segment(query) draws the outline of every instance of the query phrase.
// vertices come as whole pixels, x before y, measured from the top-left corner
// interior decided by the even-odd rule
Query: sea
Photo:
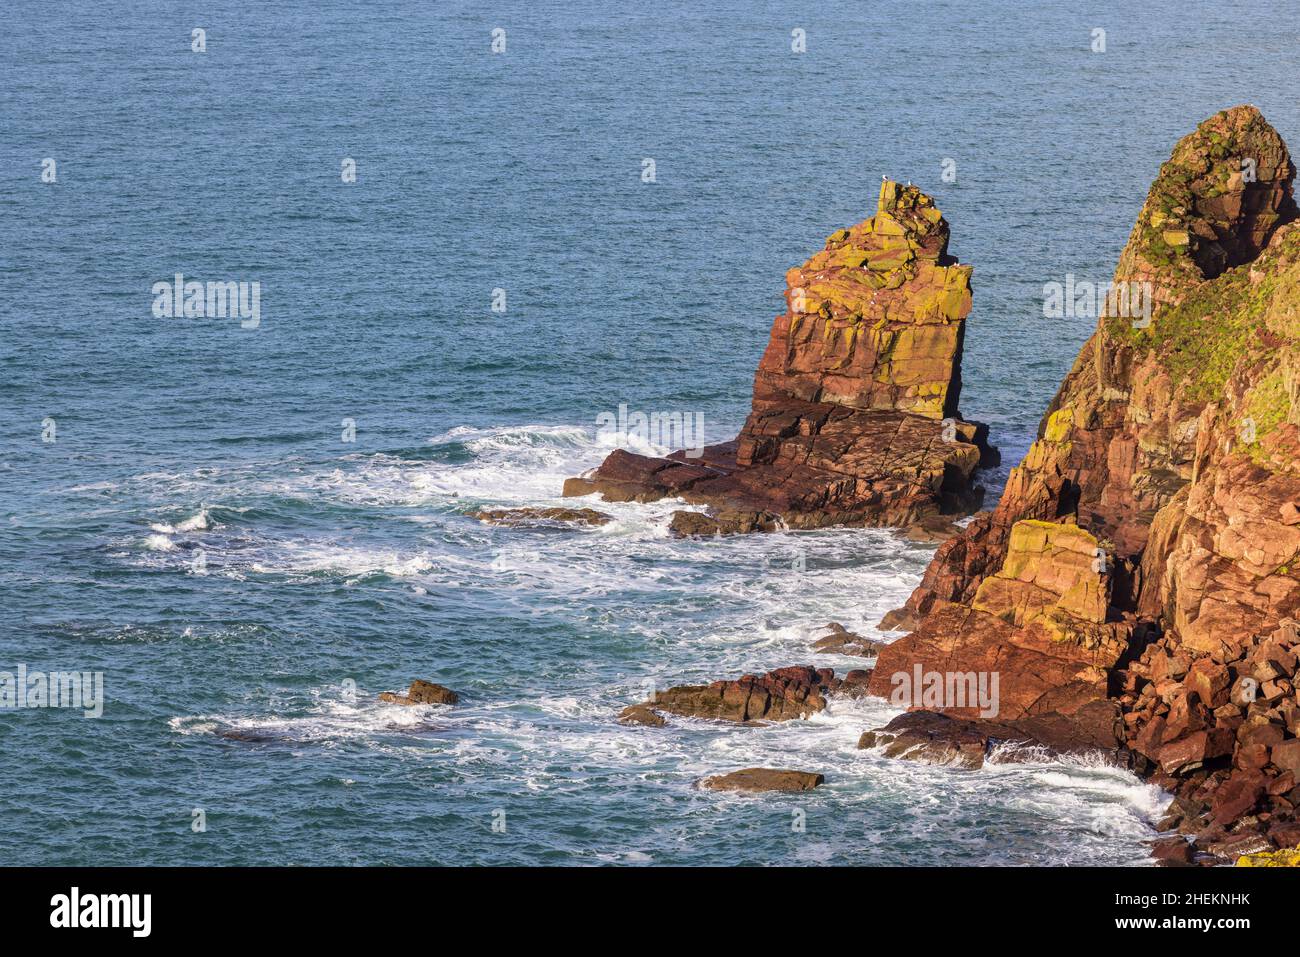
[[[617,409],[698,417],[709,443],[732,438],[747,415],[754,370],[783,301],[784,276],[837,230],[870,216],[884,175],[930,191],[952,226],[951,252],[975,269],[963,368],[962,415],[988,423],[1006,464],[983,475],[991,506],[1095,320],[1044,316],[1045,284],[1108,280],[1151,182],[1176,141],[1217,110],[1252,101],[1292,143],[1300,143],[1295,6],[1289,2],[819,2],[345,2],[95,3],[8,0],[0,45],[0,677],[70,671],[103,681],[100,707],[0,707],[0,865],[1143,865],[1168,796],[1125,771],[1091,759],[997,761],[975,771],[889,759],[856,742],[899,712],[887,699],[838,700],[812,718],[756,728],[676,718],[662,728],[622,727],[615,716],[651,689],[806,663],[845,671],[865,661],[810,648],[832,620],[866,636],[917,584],[934,548],[885,530],[841,529],[676,541],[666,527],[679,502],[609,504],[561,499],[561,485],[619,447],[664,452],[656,438],[601,429]],[[752,796],[700,790],[700,778],[753,765],[821,771],[826,784],[809,794]],[[601,528],[509,528],[481,524],[471,510],[567,504],[599,508],[614,518]],[[458,706],[400,707],[377,699],[419,677],[457,690]],[[229,294],[227,310],[174,309],[176,276]]]

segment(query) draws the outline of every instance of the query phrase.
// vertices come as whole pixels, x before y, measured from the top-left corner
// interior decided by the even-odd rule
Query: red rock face
[[[882,648],[873,672],[870,693],[893,698],[901,677],[915,671],[997,677],[998,698],[995,713],[981,716],[1012,720],[1054,712],[1070,715],[1083,705],[1107,694],[1109,672],[1128,647],[1132,625],[1110,620],[1109,603],[1112,582],[1098,541],[1078,526],[1026,521],[1017,525],[1008,544],[1007,559],[997,574],[984,579],[968,604],[944,603],[925,617],[913,633]],[[949,714],[975,718],[981,710],[946,701],[937,709]],[[898,702],[920,706],[926,702]]]
[[[970,269],[947,256],[948,227],[930,198],[913,187],[884,182],[874,217],[830,236],[824,249],[787,274],[787,312],[777,318],[756,375],[751,415],[735,441],[708,448],[696,459],[679,452],[663,459],[616,451],[594,472],[565,482],[564,495],[601,494],[605,499],[646,501],[675,496],[711,507],[711,514],[680,513],[673,530],[680,534],[716,534],[831,525],[912,525],[940,515],[968,513],[980,500],[971,480],[977,467],[997,461],[983,426],[959,420],[960,362],[966,317],[971,309]]]
[[[1000,505],[940,547],[919,588],[887,624],[917,627],[878,660],[872,690],[881,691],[888,672],[912,667],[1000,668],[1007,703],[1014,710],[1066,712],[1109,690],[1125,712],[1120,740],[1138,767],[1179,796],[1169,823],[1193,837],[1198,854],[1226,856],[1252,843],[1286,847],[1300,842],[1295,759],[1300,756],[1294,616],[1300,615],[1300,229],[1291,190],[1295,169],[1279,136],[1252,107],[1238,107],[1213,117],[1180,142],[1153,185],[1116,271],[1116,280],[1151,283],[1150,321],[1107,309],[1056,396],[1024,461],[1012,473]],[[1097,581],[1090,584],[1076,550],[1048,548],[1028,557],[1016,541],[1037,526],[1078,529],[1097,543]],[[1056,630],[1049,644],[1034,641],[1045,627]]]
[[[1251,369],[1250,350],[1237,350],[1233,338],[1271,335],[1275,345],[1262,336],[1257,345],[1269,352],[1296,332],[1293,296],[1269,313],[1258,301],[1280,287],[1293,288],[1297,278],[1295,226],[1278,227],[1296,215],[1290,187],[1296,172],[1282,139],[1253,107],[1238,107],[1212,117],[1179,143],[1150,191],[1116,271],[1115,282],[1150,282],[1155,306],[1148,329],[1134,330],[1129,317],[1104,317],[1083,349],[1040,425],[1038,440],[1011,476],[997,510],[975,518],[961,538],[940,549],[916,592],[888,624],[913,623],[941,601],[969,601],[980,581],[1000,568],[1012,527],[1021,519],[1076,521],[1115,546],[1118,561],[1137,571],[1158,513],[1223,454],[1223,441],[1233,442],[1247,413],[1244,392],[1284,364],[1275,353],[1265,369]],[[1142,577],[1138,575],[1117,601],[1120,608],[1135,608],[1145,598]],[[1196,369],[1171,357],[1190,341],[1193,347],[1210,340]],[[1236,418],[1215,410],[1215,400],[1236,390]],[[1237,352],[1241,374],[1219,382]],[[1156,530],[1167,535],[1175,516],[1165,515]],[[1223,311],[1238,312],[1239,323],[1223,322]],[[1246,159],[1253,162],[1250,181],[1241,175]],[[1224,268],[1256,259],[1262,260],[1224,274]],[[1269,387],[1286,392],[1284,382]]]

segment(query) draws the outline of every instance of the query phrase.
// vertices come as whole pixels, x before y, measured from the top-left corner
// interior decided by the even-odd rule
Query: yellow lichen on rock
[[[822,249],[786,275],[788,311],[758,372],[755,397],[760,401],[783,402],[789,396],[865,410],[896,410],[938,420],[955,415],[960,379],[956,368],[961,354],[965,319],[971,308],[971,267],[955,263],[947,254],[948,227],[932,200],[916,187],[884,181],[874,216],[860,224],[831,233]],[[869,328],[870,335],[845,333],[848,326]]]
[[[1065,440],[1073,423],[1073,411],[1067,407],[1054,411],[1048,419],[1043,438],[1050,442],[1059,443]]]
[[[1237,859],[1236,866],[1241,867],[1300,867],[1300,848],[1248,854]]]
[[[980,583],[971,606],[1020,627],[1037,623],[1057,639],[1065,639],[1090,630],[1086,626],[1104,624],[1109,600],[1109,582],[1106,553],[1095,536],[1076,525],[1022,519],[1012,529],[1006,558],[1001,569]]]

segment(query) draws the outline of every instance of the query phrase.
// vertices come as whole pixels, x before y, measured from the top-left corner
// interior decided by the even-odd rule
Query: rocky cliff
[[[1253,107],[1240,106],[1213,116],[1177,144],[1152,186],[1115,271],[1115,290],[1144,297],[1150,308],[1136,314],[1123,294],[1112,297],[1042,421],[1037,440],[1010,477],[1002,501],[940,547],[916,592],[882,624],[915,629],[880,653],[871,690],[887,695],[890,675],[921,666],[942,671],[998,670],[1005,717],[1079,714],[1088,702],[1112,701],[1115,736],[1138,768],[1178,796],[1167,825],[1194,839],[1188,853],[1225,855],[1300,843],[1296,809],[1300,802],[1300,706],[1296,701],[1298,635],[1292,618],[1300,607],[1300,230],[1291,188],[1296,171],[1280,136]]]
[[[736,440],[707,448],[695,458],[682,451],[661,459],[616,450],[594,471],[565,483],[565,495],[601,494],[605,499],[646,501],[673,496],[711,507],[709,513],[680,512],[672,525],[678,534],[707,534],[831,525],[911,525],[967,512],[978,505],[980,493],[971,480],[977,467],[997,461],[984,426],[959,419],[960,365],[966,318],[971,308],[970,268],[948,256],[949,227],[930,197],[914,187],[885,180],[881,187],[876,212],[866,221],[831,234],[822,250],[786,275],[786,311],[776,319],[756,374],[751,413]]]

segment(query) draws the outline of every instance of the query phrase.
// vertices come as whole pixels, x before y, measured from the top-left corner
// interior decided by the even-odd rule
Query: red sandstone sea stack
[[[662,459],[616,450],[595,470],[564,483],[565,496],[601,495],[607,501],[649,501],[672,496],[711,507],[708,513],[680,512],[672,525],[677,534],[717,534],[832,525],[907,526],[977,508],[980,492],[971,481],[977,468],[997,461],[984,426],[959,418],[960,365],[966,318],[971,309],[970,268],[947,255],[949,227],[930,197],[913,186],[884,181],[873,217],[830,235],[823,250],[787,273],[787,311],[775,320],[768,346],[756,372],[751,414],[736,440],[707,448],[695,459],[680,451]]]

